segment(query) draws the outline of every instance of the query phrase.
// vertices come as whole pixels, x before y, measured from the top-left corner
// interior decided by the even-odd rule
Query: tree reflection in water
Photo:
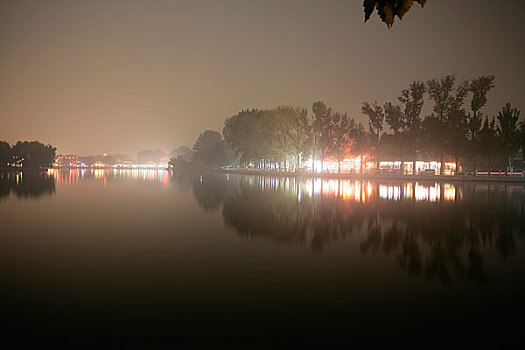
[[[54,178],[45,172],[36,171],[34,172],[8,172],[4,173],[0,172],[0,198],[8,197],[11,193],[17,197],[22,198],[30,198],[35,199],[44,195],[51,195],[55,194],[55,183]]]
[[[379,183],[366,181],[344,180],[297,179],[293,178],[204,174],[192,179],[193,192],[200,206],[206,209],[223,207],[222,212],[225,225],[233,228],[241,235],[249,239],[264,238],[277,242],[308,244],[313,250],[320,251],[329,244],[354,234],[361,239],[360,250],[364,253],[381,253],[387,255],[395,255],[398,265],[413,277],[439,280],[446,283],[456,280],[467,280],[477,283],[484,283],[489,279],[484,266],[484,258],[495,252],[504,260],[516,252],[516,239],[525,233],[525,199],[524,186],[480,183],[452,184],[399,182],[395,183]]]

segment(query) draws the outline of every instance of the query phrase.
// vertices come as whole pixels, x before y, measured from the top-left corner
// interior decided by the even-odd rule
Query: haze
[[[451,73],[467,80],[487,73],[496,75],[496,88],[490,92],[485,114],[494,115],[506,101],[521,109],[525,108],[525,84],[524,75],[525,31],[522,21],[525,5],[524,1],[461,1],[429,0],[424,9],[414,6],[402,21],[397,20],[390,30],[374,15],[369,22],[363,23],[362,1],[273,1],[217,1],[16,1],[0,2],[0,139],[13,143],[19,140],[39,140],[57,147],[59,153],[95,154],[104,152],[134,154],[145,148],[160,148],[166,152],[179,145],[191,145],[204,129],[221,130],[226,118],[247,107],[268,108],[283,104],[310,107],[314,101],[320,100],[363,121],[360,110],[363,100],[394,100],[402,88],[415,79],[423,80]]]

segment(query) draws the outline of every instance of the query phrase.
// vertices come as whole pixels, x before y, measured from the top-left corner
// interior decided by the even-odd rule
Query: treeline
[[[480,166],[487,168],[503,168],[510,167],[512,158],[516,156],[524,141],[524,124],[519,122],[520,112],[508,102],[495,117],[490,117],[483,114],[482,110],[487,103],[487,94],[494,86],[495,76],[482,76],[470,81],[457,82],[455,76],[448,75],[438,79],[431,79],[426,82],[414,81],[408,88],[403,90],[396,103],[387,102],[382,106],[365,102],[362,109],[363,113],[370,121],[369,132],[378,138],[376,156],[381,157],[395,158],[396,154],[402,155],[411,154],[413,158],[430,158],[440,160],[443,169],[445,160],[454,161],[458,166],[462,165],[469,169],[476,169]],[[425,100],[431,103],[431,113],[422,120],[421,113]],[[388,126],[390,133],[382,133],[384,122]]]
[[[380,160],[399,160],[405,162],[414,162],[418,160],[440,160],[442,170],[446,161],[453,161],[467,169],[492,168],[504,169],[511,166],[514,158],[525,145],[525,124],[519,120],[520,112],[508,102],[495,117],[487,116],[482,112],[487,103],[487,94],[494,86],[495,76],[482,76],[469,81],[458,82],[455,76],[448,75],[438,79],[431,79],[426,82],[415,81],[402,91],[395,102],[388,101],[383,104],[365,101],[362,106],[362,114],[366,117],[368,125],[364,126],[346,113],[337,112],[321,101],[313,103],[311,113],[304,107],[280,106],[270,110],[246,109],[225,120],[223,131],[225,145],[235,152],[241,165],[254,164],[260,168],[277,167],[284,169],[296,169],[304,166],[305,159],[341,161],[346,158],[364,155],[378,164]],[[430,114],[422,118],[425,103],[430,103]]]
[[[51,145],[45,145],[37,141],[19,141],[11,147],[7,141],[0,141],[0,168],[6,169],[13,168],[36,169],[44,167],[51,167],[56,155],[56,148]]]
[[[221,133],[211,130],[206,130],[199,135],[192,149],[182,146],[177,148],[172,151],[173,156],[168,163],[176,169],[201,168],[208,168],[212,169],[236,163],[234,152],[226,145]]]
[[[223,132],[225,143],[239,155],[239,164],[246,165],[253,162],[264,168],[279,166],[285,169],[290,162],[299,165],[303,159],[310,157],[314,148],[314,129],[313,120],[309,115],[307,109],[299,107],[280,106],[270,110],[262,110],[254,109],[242,111],[226,120]],[[351,127],[348,116],[334,113],[331,122],[334,126],[334,130],[347,130]],[[338,145],[346,141],[344,137],[337,138]],[[320,126],[321,120],[316,123]]]

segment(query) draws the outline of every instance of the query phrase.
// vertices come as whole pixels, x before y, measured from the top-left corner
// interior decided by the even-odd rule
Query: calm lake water
[[[397,338],[427,336],[441,339],[457,335],[479,339],[490,336],[503,342],[521,337],[525,294],[525,186],[513,184],[408,182],[302,179],[214,174],[174,175],[164,171],[98,170],[56,170],[46,173],[0,174],[0,280],[2,332],[8,335],[64,339],[118,337],[141,340],[162,339],[200,341],[229,340],[233,341],[320,340],[326,344],[355,336]]]

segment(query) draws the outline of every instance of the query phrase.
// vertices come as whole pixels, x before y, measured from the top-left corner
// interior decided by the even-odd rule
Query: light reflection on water
[[[437,182],[431,183],[408,182],[401,184],[386,184],[363,180],[337,179],[307,179],[302,181],[291,178],[263,177],[248,177],[248,182],[253,186],[259,186],[264,190],[271,190],[282,189],[296,192],[298,197],[317,195],[321,194],[328,197],[336,197],[361,203],[367,203],[372,201],[376,198],[392,200],[410,199],[414,198],[418,201],[427,201],[434,202],[442,200],[447,201],[455,201],[457,191],[461,198],[461,188],[456,188],[453,184],[447,183],[441,184]],[[167,170],[139,169],[81,169],[61,170],[49,169],[48,174],[52,176],[58,184],[76,184],[80,181],[90,177],[103,181],[104,185],[113,179],[130,180],[140,180],[146,182],[157,182],[167,187],[170,175]],[[20,173],[15,175],[18,182],[23,175]]]
[[[248,184],[263,191],[286,191],[294,194],[298,199],[316,196],[330,197],[360,203],[369,203],[375,200],[389,200],[393,201],[410,200],[421,202],[448,202],[462,200],[464,188],[477,193],[506,192],[509,198],[523,196],[525,187],[521,184],[475,183],[460,185],[450,183],[409,181],[399,182],[388,182],[347,179],[317,179],[306,178],[251,176],[227,175],[217,175],[224,178],[229,182],[233,181]],[[24,187],[24,191],[31,194],[33,187],[35,194],[42,193],[42,186],[47,187],[48,193],[54,193],[54,183],[61,185],[73,185],[78,184],[84,180],[93,180],[100,181],[106,186],[109,181],[137,181],[168,186],[171,178],[181,176],[171,174],[167,170],[147,169],[50,169],[45,173],[0,173],[0,180],[5,188],[15,189]],[[199,181],[202,185],[203,175],[198,175]],[[11,191],[4,191],[3,197]],[[205,177],[210,178],[209,174]]]
[[[459,184],[428,181],[401,181],[375,180],[371,181],[348,179],[320,179],[283,177],[250,176],[226,175],[228,181],[232,180],[247,184],[251,187],[260,189],[264,191],[285,191],[293,193],[300,198],[316,196],[331,197],[361,203],[369,203],[379,199],[396,201],[413,199],[419,202],[446,202],[462,200],[464,187],[475,192],[505,192],[511,197],[521,196],[525,194],[524,185],[520,184],[488,183],[473,183]]]
[[[189,177],[174,175],[171,181],[181,188],[192,188],[194,197],[203,209],[221,211],[224,224],[249,241],[263,240],[281,244],[301,244],[319,252],[338,246],[349,240],[357,240],[359,249],[364,254],[382,253],[387,256],[396,256],[397,264],[412,277],[441,281],[446,284],[466,280],[479,284],[487,283],[489,278],[485,260],[494,253],[505,261],[523,253],[520,249],[520,241],[525,235],[525,187],[521,184],[489,183],[470,183],[408,182],[324,179],[229,175],[224,177],[219,175],[207,174],[200,177],[198,181]]]
[[[98,180],[102,180],[105,186],[110,181],[114,179],[129,180],[140,180],[146,182],[159,182],[164,186],[168,186],[169,174],[167,170],[157,169],[118,169],[72,169],[68,170],[58,169],[50,169],[46,172],[53,177],[60,184],[75,184],[84,179],[91,177]]]
[[[246,180],[251,187],[257,186],[263,190],[281,190],[294,192],[300,199],[306,195],[310,197],[321,195],[327,197],[333,197],[363,203],[367,203],[371,202],[376,198],[389,200],[414,199],[418,201],[427,201],[434,202],[442,200],[447,201],[454,201],[456,198],[456,193],[461,198],[461,188],[456,188],[455,184],[445,183],[443,184],[436,182],[431,183],[407,182],[400,184],[385,184],[374,181],[343,179],[304,179],[268,177],[250,177]]]
[[[0,174],[0,265],[2,310],[13,327],[49,330],[112,334],[116,327],[123,334],[201,335],[212,329],[219,335],[267,336],[281,329],[286,336],[291,330],[302,337],[317,332],[324,340],[336,335],[381,333],[408,336],[458,329],[495,334],[484,318],[493,314],[507,334],[521,324],[509,322],[524,293],[525,192],[522,184],[484,183],[459,183],[318,179],[210,174],[171,174],[163,170],[75,169],[40,173]],[[501,307],[506,300],[512,300],[512,308]],[[330,332],[318,328],[320,319]]]
[[[225,179],[208,174],[203,181],[193,184],[194,195],[202,207],[211,208],[207,200],[213,198],[214,207],[218,209],[222,204],[224,222],[243,236],[265,238],[278,242],[303,242],[318,250],[352,235],[366,236],[361,247],[361,251],[400,251],[404,239],[419,237],[412,246],[414,254],[420,254],[421,249],[431,248],[435,239],[442,236],[445,241],[452,235],[458,240],[450,249],[466,250],[478,246],[496,248],[504,258],[516,251],[516,237],[521,235],[525,227],[525,188],[522,184],[466,183],[460,184],[429,182],[387,182],[358,180],[281,178],[254,176],[230,176]]]

